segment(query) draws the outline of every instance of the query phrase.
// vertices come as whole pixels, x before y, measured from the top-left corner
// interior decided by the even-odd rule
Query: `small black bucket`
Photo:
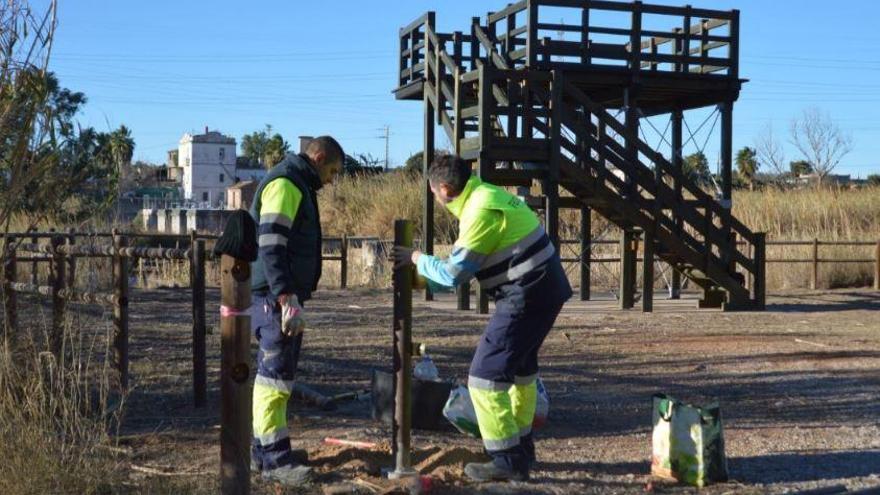
[[[412,383],[412,429],[441,430],[448,428],[449,424],[443,416],[442,411],[445,404],[453,387],[452,383],[419,380],[413,376]],[[394,414],[394,379],[393,374],[376,370],[373,370],[372,379],[372,418],[391,425]]]

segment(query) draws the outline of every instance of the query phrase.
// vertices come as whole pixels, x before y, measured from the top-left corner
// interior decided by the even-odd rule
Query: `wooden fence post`
[[[249,381],[250,375],[250,316],[245,312],[251,306],[250,266],[248,262],[224,254],[221,258],[221,303],[225,311],[221,315],[221,493],[225,495],[247,494],[250,490],[250,475],[249,470],[250,456],[251,400]]]
[[[113,354],[113,365],[117,372],[119,390],[124,391],[128,389],[129,351],[129,271],[129,261],[120,251],[128,245],[127,239],[114,228],[113,235],[114,253],[113,257],[114,295],[115,300],[113,321],[114,329],[112,340]]]
[[[30,281],[31,285],[38,285],[39,280],[38,273],[39,267],[37,262],[33,261],[31,264],[30,277]],[[32,244],[39,244],[39,237],[33,235],[30,239]]]
[[[76,263],[77,265],[76,257],[68,254],[67,259],[68,264],[67,269],[67,281],[66,285],[69,289],[75,287],[76,283]],[[75,229],[71,228],[66,239],[66,244],[73,247],[76,243]]]
[[[204,407],[206,403],[207,374],[206,367],[206,337],[205,290],[205,240],[196,240],[191,247],[192,254],[191,261],[192,266],[191,271],[193,277],[191,282],[192,294],[193,327],[192,331],[193,343],[193,382],[194,404],[196,408]]]
[[[455,290],[457,297],[457,309],[462,311],[466,311],[470,309],[470,283],[464,283],[457,286]]]
[[[52,314],[52,325],[49,337],[49,351],[58,359],[60,359],[64,340],[64,330],[65,300],[61,295],[61,291],[64,289],[66,280],[65,273],[66,263],[65,256],[59,252],[60,246],[64,243],[64,239],[60,236],[54,236],[51,240],[52,249],[51,286]]]
[[[16,252],[14,246],[14,241],[11,245],[8,236],[4,242],[5,251],[4,254],[3,279],[4,329],[4,344],[8,343],[16,338],[15,332],[17,328],[17,300],[15,291],[12,288],[12,284],[16,282],[17,269],[16,258]]]
[[[810,283],[810,290],[816,290],[818,286],[819,260],[818,251],[819,253],[819,243],[818,239],[814,238],[812,245],[812,267]]]
[[[755,270],[753,284],[755,307],[756,310],[764,310],[766,306],[766,233],[760,232],[754,234],[754,242],[753,240]]]
[[[874,289],[880,291],[880,240],[878,240],[876,247],[875,258]]]
[[[478,303],[477,307],[478,314],[489,314],[489,305],[488,294],[478,284],[477,287]]]
[[[395,412],[392,426],[393,436],[392,444],[395,461],[395,469],[388,477],[399,478],[417,475],[411,466],[411,415],[412,411],[411,396],[411,375],[412,371],[411,358],[412,345],[411,338],[413,267],[407,267],[393,270],[393,333],[394,349],[393,362],[395,394]],[[413,242],[412,223],[407,220],[396,220],[394,227],[395,238],[393,243],[397,246],[411,247]]]
[[[347,288],[348,270],[348,240],[347,235],[343,234],[341,241],[341,250],[340,255],[341,259],[340,274],[340,288],[344,290]]]

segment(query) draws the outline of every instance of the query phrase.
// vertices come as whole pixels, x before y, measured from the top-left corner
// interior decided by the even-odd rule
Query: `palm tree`
[[[134,139],[131,136],[131,131],[124,125],[120,125],[120,127],[110,133],[107,141],[109,152],[116,169],[117,181],[116,193],[117,197],[117,217],[121,211],[119,201],[121,198],[124,166],[130,165],[135,145]]]
[[[749,147],[745,147],[738,151],[735,159],[740,176],[748,182],[750,190],[754,190],[754,182],[759,166],[757,159],[757,151]]]

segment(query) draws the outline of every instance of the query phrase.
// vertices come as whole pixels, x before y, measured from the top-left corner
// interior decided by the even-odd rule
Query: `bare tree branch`
[[[844,157],[853,150],[853,140],[851,135],[841,130],[828,113],[823,112],[817,108],[809,108],[798,118],[793,120],[790,128],[791,142],[812,166],[818,177],[820,183],[837,167]]]

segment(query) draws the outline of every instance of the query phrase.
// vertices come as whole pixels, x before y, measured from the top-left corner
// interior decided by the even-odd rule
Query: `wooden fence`
[[[196,408],[206,404],[206,265],[208,261],[218,261],[206,245],[218,237],[197,234],[181,235],[114,233],[34,232],[7,235],[3,275],[4,319],[7,330],[17,328],[18,308],[17,293],[40,294],[51,299],[52,313],[49,350],[56,355],[60,353],[63,340],[64,315],[69,302],[107,306],[113,308],[113,323],[111,363],[116,372],[116,384],[121,391],[128,387],[129,352],[129,316],[130,280],[132,261],[140,259],[188,261],[190,265],[190,284],[192,304],[193,376],[193,395]],[[814,289],[819,285],[819,266],[830,263],[874,263],[874,289],[880,290],[880,241],[823,241],[814,239],[802,241],[768,241],[767,246],[812,246],[811,256],[807,258],[768,258],[767,263],[808,263],[812,266],[810,287]],[[562,245],[580,244],[581,249],[578,257],[563,257],[563,263],[580,265],[581,299],[590,299],[591,265],[599,263],[620,263],[620,256],[592,257],[592,247],[599,245],[621,245],[618,240],[594,240],[584,243],[580,240],[562,240]],[[84,291],[76,287],[77,260],[83,258],[102,258],[110,261],[112,268],[112,290],[105,292]],[[324,260],[341,263],[339,288],[348,288],[349,254],[352,243],[375,242],[389,246],[392,241],[373,238],[342,236],[323,240],[339,254],[325,255]],[[873,257],[847,258],[831,258],[821,255],[821,248],[828,246],[874,247]],[[140,239],[172,241],[185,247],[166,248],[132,246],[133,242]],[[37,267],[41,263],[49,263],[49,275],[46,285],[40,284]],[[76,243],[84,239],[105,239],[111,242],[99,245]],[[30,265],[29,281],[20,281],[24,265]],[[488,311],[488,304],[481,298],[481,309]]]

